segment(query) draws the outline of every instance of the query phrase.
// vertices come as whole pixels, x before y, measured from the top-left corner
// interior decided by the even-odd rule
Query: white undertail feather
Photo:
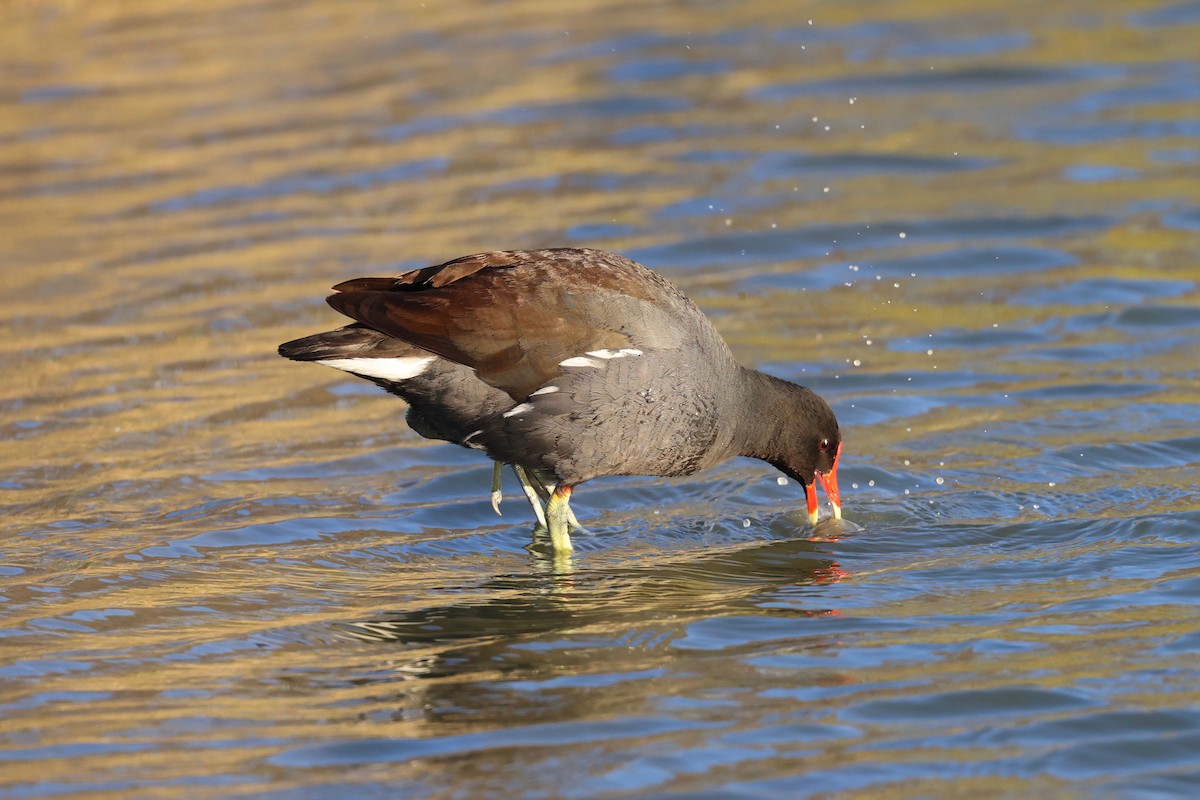
[[[567,359],[559,363],[559,366],[566,367],[597,367],[601,366],[601,362],[597,360],[583,356],[575,356]]]
[[[339,358],[320,360],[316,362],[320,364],[351,373],[368,377],[397,382],[413,378],[421,374],[437,357],[436,356],[423,356],[380,358]]]

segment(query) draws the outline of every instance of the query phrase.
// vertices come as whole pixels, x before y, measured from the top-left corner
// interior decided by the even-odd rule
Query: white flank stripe
[[[512,417],[531,410],[535,407],[529,403],[521,403],[503,414],[502,417],[507,418]]]
[[[561,389],[557,386],[549,385],[532,392],[530,396],[544,395],[558,392]]]
[[[602,366],[600,362],[594,359],[583,356],[575,356],[567,359],[559,363],[559,366],[568,367],[597,367]]]
[[[316,363],[359,375],[397,382],[410,379],[420,374],[435,360],[437,356],[416,356],[399,358],[343,358],[320,360]]]
[[[590,351],[585,355],[605,359],[609,359],[618,358],[626,356],[638,356],[643,354],[641,350],[630,348],[623,348],[619,350],[605,349]]]

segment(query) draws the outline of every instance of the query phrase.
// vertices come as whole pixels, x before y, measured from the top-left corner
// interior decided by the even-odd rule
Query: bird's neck
[[[738,443],[738,450],[730,454],[756,458],[774,464],[780,464],[795,446],[802,426],[802,413],[815,395],[811,390],[752,369],[740,367],[742,381],[741,408],[733,417],[737,420],[738,434],[733,441]]]

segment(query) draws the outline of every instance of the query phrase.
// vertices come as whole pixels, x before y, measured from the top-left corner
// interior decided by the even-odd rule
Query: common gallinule
[[[321,363],[368,379],[409,402],[408,422],[420,434],[483,450],[497,462],[514,465],[536,511],[541,512],[535,490],[551,483],[545,520],[555,551],[570,552],[571,493],[581,482],[607,475],[686,476],[738,455],[763,459],[804,486],[810,521],[818,521],[815,483],[821,483],[837,518],[841,508],[836,476],[842,438],[830,407],[812,390],[738,365],[723,339],[694,303],[664,278],[630,259],[598,250],[566,249],[487,252],[385,278],[360,278],[338,284],[326,301],[356,324],[282,344],[278,352],[290,359]]]

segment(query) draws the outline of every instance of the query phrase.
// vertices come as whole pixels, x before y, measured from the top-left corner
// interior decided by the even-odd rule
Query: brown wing
[[[633,262],[597,251],[547,250],[493,252],[464,257],[441,265],[408,272],[396,278],[360,278],[339,284],[327,301],[336,310],[361,323],[453,361],[472,367],[482,380],[522,402],[534,390],[562,372],[561,361],[594,350],[627,348],[631,340],[625,321],[650,299],[643,274],[654,275]],[[632,280],[631,266],[641,280]]]
[[[349,280],[332,287],[336,291],[374,290],[401,291],[406,287],[413,291],[440,288],[468,277],[482,270],[512,267],[538,259],[546,253],[557,252],[552,251],[496,251],[466,256],[441,264],[405,272],[396,277],[384,278],[361,278]]]

